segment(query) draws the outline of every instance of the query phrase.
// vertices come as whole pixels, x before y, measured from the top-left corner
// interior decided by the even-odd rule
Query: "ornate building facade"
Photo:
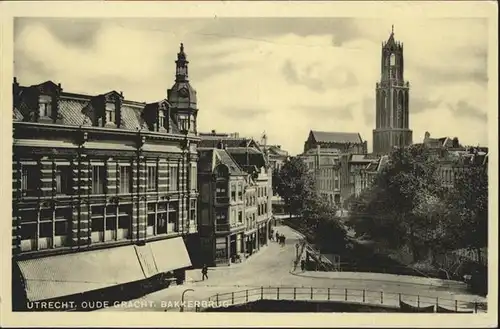
[[[220,265],[226,265],[230,264],[238,259],[242,260],[260,250],[261,247],[267,244],[271,227],[272,212],[271,208],[272,186],[272,170],[263,152],[254,140],[240,137],[234,134],[219,134],[213,133],[201,134],[200,153],[199,188],[201,192],[199,206],[199,232],[201,241],[200,254],[204,255],[201,261],[207,264]]]
[[[380,154],[387,154],[396,146],[400,147],[412,144],[412,130],[409,129],[409,82],[404,80],[404,65],[403,44],[395,40],[393,30],[388,40],[382,45],[381,64],[381,80],[376,85],[376,126],[373,132],[373,153]]]
[[[118,285],[147,281],[163,273],[173,271],[179,282],[184,280],[184,269],[192,265],[186,246],[190,236],[196,232],[197,180],[197,145],[199,141],[196,129],[197,106],[196,93],[188,82],[186,57],[182,44],[176,63],[176,80],[167,98],[151,103],[127,100],[121,92],[112,91],[98,95],[77,94],[64,91],[61,86],[50,81],[30,86],[21,86],[14,79],[12,195],[12,244],[15,288],[23,291],[25,299],[32,301],[71,298]]]

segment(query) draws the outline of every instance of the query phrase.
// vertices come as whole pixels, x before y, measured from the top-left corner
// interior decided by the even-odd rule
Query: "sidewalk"
[[[219,272],[235,270],[240,269],[252,263],[261,258],[263,254],[265,254],[269,247],[269,244],[261,247],[259,251],[255,253],[243,260],[239,263],[232,263],[229,265],[216,266],[208,268],[209,272],[212,271]],[[200,282],[202,274],[201,273],[201,269],[192,269],[186,271],[186,282]],[[272,241],[268,243],[273,243]]]
[[[464,283],[459,281],[447,280],[432,278],[403,275],[377,273],[359,272],[337,272],[309,271],[305,272],[296,271],[290,273],[297,276],[314,278],[329,279],[335,280],[339,279],[362,280],[367,280],[383,282],[390,282],[406,284],[431,286],[434,287],[439,287],[460,289],[464,289],[468,286]]]

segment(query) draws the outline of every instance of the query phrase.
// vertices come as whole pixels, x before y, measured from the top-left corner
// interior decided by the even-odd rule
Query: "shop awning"
[[[154,259],[154,261],[159,272],[166,272],[178,269],[189,267],[192,265],[189,255],[182,237],[174,238],[148,243],[151,249]]]
[[[145,278],[133,246],[122,247],[91,251],[19,261],[18,264],[25,281],[27,297],[31,302],[75,294],[140,280]]]

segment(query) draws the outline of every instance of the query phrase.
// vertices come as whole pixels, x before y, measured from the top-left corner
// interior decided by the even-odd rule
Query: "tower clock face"
[[[183,88],[179,90],[179,95],[184,98],[188,97],[189,95],[189,93],[187,89],[185,88]]]

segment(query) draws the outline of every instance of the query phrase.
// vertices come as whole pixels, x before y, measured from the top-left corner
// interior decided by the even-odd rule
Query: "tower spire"
[[[394,24],[392,24],[392,27],[391,34],[394,34]]]
[[[178,54],[177,53],[176,68],[176,81],[188,81],[188,63],[186,54],[184,51],[184,47],[183,43],[180,43],[180,50]]]

